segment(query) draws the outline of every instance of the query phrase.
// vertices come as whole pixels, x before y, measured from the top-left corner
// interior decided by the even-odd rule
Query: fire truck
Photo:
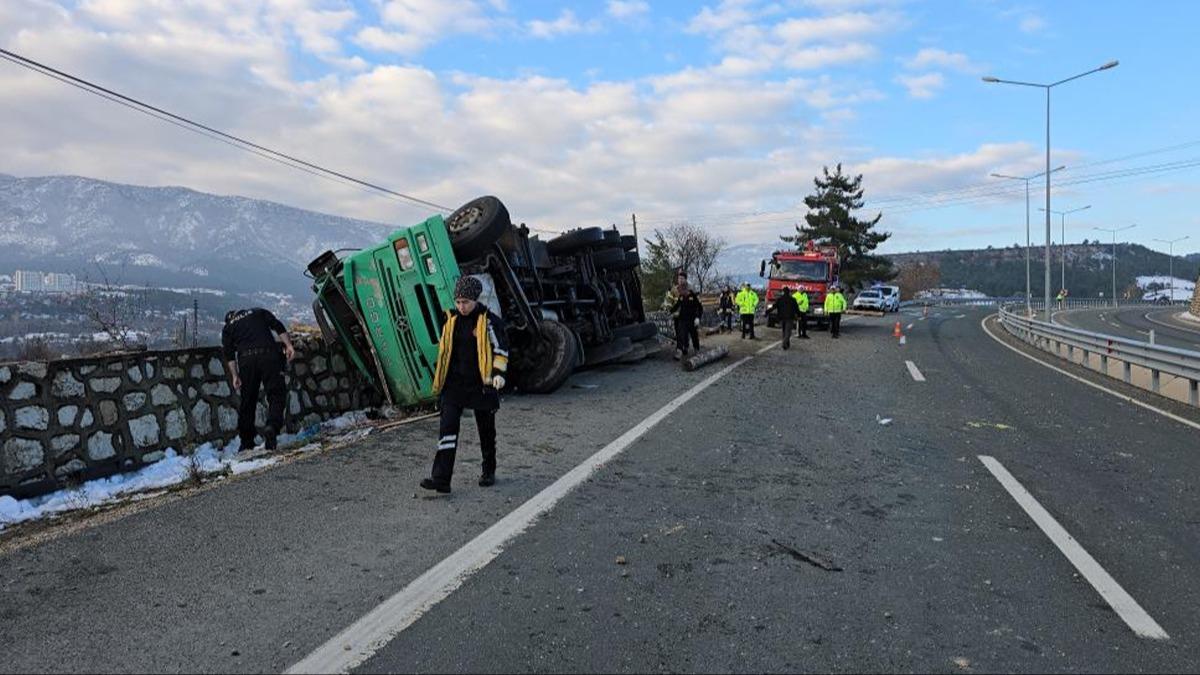
[[[810,299],[810,317],[814,318],[818,326],[825,326],[824,304],[825,296],[829,286],[838,282],[840,263],[837,247],[832,245],[819,245],[809,240],[801,250],[775,251],[769,261],[763,260],[760,265],[760,277],[767,278],[766,295],[766,314],[768,326],[774,327],[776,323],[774,305],[777,298],[784,293],[790,293],[802,288]]]

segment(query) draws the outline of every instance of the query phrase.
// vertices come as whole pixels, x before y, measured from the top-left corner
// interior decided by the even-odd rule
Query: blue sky
[[[1053,164],[1067,164],[1062,186],[1054,191],[1054,209],[1092,206],[1069,220],[1068,241],[1105,236],[1091,228],[1139,224],[1127,236],[1142,243],[1194,234],[1176,252],[1200,251],[1200,215],[1188,201],[1200,185],[1197,167],[1114,178],[1098,174],[1200,158],[1200,145],[1109,161],[1200,139],[1193,69],[1200,61],[1198,3],[821,0],[672,3],[636,0],[578,3],[483,0],[249,0],[215,3],[166,0],[11,0],[0,6],[0,42],[5,48],[91,78],[268,144],[438,203],[457,204],[481,192],[501,195],[516,217],[549,230],[626,221],[634,211],[647,228],[685,219],[709,227],[733,243],[770,242],[803,215],[800,203],[821,165],[840,162],[863,174],[868,200],[883,211],[889,251],[1011,244],[1024,239],[1024,199],[1020,185],[990,180],[989,172],[1035,173],[1044,165],[1044,95],[1041,90],[982,83],[981,75],[1050,82],[1119,58],[1121,65],[1053,90]],[[0,123],[20,133],[0,171],[21,175],[72,173],[143,184],[182,184],[202,190],[265,198],[334,213],[404,224],[425,215],[415,208],[287,170],[64,89],[62,85],[0,63],[0,85],[15,93],[0,110]],[[965,196],[958,206],[931,208]]]

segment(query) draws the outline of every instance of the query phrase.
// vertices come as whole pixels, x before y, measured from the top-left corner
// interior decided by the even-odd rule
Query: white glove
[[[492,385],[498,391],[503,389],[506,385],[506,381],[504,377],[499,375],[495,375],[497,376],[493,376]]]
[[[701,319],[698,318],[694,319],[694,325],[695,327],[699,327],[700,325],[700,320]]]

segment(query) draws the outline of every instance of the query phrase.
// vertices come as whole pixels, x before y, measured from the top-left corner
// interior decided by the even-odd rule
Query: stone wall
[[[0,493],[21,497],[48,491],[68,482],[132,470],[161,459],[167,447],[185,453],[208,441],[230,442],[236,435],[238,395],[233,392],[224,370],[219,347],[133,353],[54,361],[0,364]],[[318,339],[303,337],[294,339],[298,354],[287,370],[288,395],[284,418],[290,433],[350,410],[379,405],[377,395],[347,360],[339,347],[331,349]],[[258,426],[265,424],[265,398],[258,403]]]

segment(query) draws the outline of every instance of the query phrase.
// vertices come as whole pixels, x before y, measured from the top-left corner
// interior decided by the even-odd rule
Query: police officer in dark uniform
[[[474,411],[482,455],[482,470],[478,485],[485,487],[494,485],[496,466],[496,427],[495,416],[500,404],[499,391],[504,388],[509,356],[507,340],[503,321],[478,300],[482,292],[482,284],[476,277],[464,276],[457,281],[455,291],[455,310],[449,312],[442,328],[433,391],[439,395],[440,411],[439,440],[430,478],[423,479],[419,485],[423,488],[449,494],[458,443],[461,418],[464,411],[470,409]]]
[[[227,369],[234,388],[239,391],[238,430],[242,449],[252,448],[256,437],[255,416],[260,387],[265,390],[268,407],[267,424],[262,433],[266,449],[276,449],[278,435],[282,428],[286,391],[283,372],[286,363],[294,358],[294,348],[284,325],[268,310],[261,308],[231,310],[226,314],[222,337],[222,345]]]

